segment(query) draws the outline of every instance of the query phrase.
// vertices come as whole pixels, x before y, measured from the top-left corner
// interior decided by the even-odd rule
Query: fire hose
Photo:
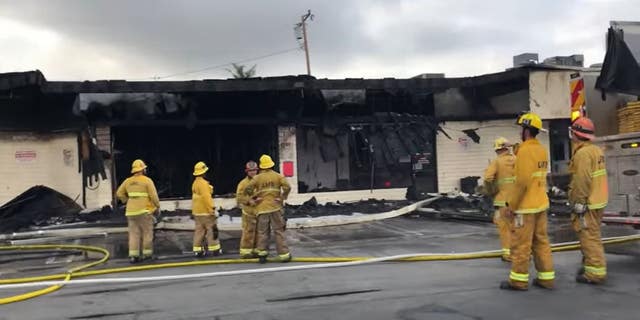
[[[67,273],[22,278],[0,279],[0,290],[42,286],[48,286],[47,288],[0,299],[0,305],[22,301],[44,295],[59,290],[63,285],[86,284],[96,284],[165,281],[211,277],[313,269],[344,267],[392,261],[399,262],[462,260],[474,259],[497,258],[501,256],[501,250],[478,251],[473,252],[436,254],[432,253],[419,253],[398,255],[382,257],[303,257],[293,258],[292,262],[315,263],[320,264],[311,264],[214,272],[146,277],[107,278],[71,280],[76,278],[118,273],[182,267],[225,264],[256,263],[258,259],[215,259],[184,262],[161,263],[126,267],[81,271],[108,261],[109,252],[102,248],[89,246],[71,245],[26,245],[24,246],[0,246],[0,251],[17,250],[78,250],[102,253],[103,257],[97,261],[70,269]],[[606,245],[617,244],[640,240],[640,235],[605,238],[601,241]],[[552,245],[552,252],[558,252],[580,249],[580,244],[575,241],[555,244]]]

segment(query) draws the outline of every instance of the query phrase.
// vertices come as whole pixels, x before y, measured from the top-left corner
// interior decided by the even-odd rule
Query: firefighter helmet
[[[546,131],[543,127],[542,119],[537,115],[533,113],[529,112],[528,112],[521,115],[517,118],[516,124],[523,127],[533,128],[541,131],[546,132]]]
[[[248,161],[245,166],[245,172],[253,171],[257,171],[258,169],[258,164],[254,161]]]
[[[209,169],[205,163],[201,161],[197,163],[196,163],[194,167],[194,171],[193,174],[194,176],[198,176],[202,175],[208,171]]]
[[[574,121],[570,127],[570,133],[574,135],[583,139],[590,140],[590,141],[595,139],[595,127],[593,123],[589,118],[585,117],[580,117]]]
[[[494,149],[495,151],[508,148],[510,145],[509,146],[509,142],[506,138],[502,137],[498,137],[494,142]]]
[[[260,160],[260,164],[259,165],[260,169],[267,169],[272,168],[276,165],[275,164],[272,159],[269,155],[262,155],[259,160]]]
[[[133,161],[132,166],[131,172],[132,174],[135,173],[142,171],[147,168],[146,164],[141,159],[137,159]]]

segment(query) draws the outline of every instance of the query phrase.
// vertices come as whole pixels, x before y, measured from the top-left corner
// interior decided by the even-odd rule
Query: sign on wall
[[[16,151],[15,154],[15,158],[16,162],[21,163],[26,163],[33,162],[37,159],[37,154],[35,150],[22,150],[20,151]]]
[[[68,149],[64,149],[63,152],[63,159],[65,166],[69,166],[69,167],[73,165],[73,154],[72,150]]]
[[[458,143],[460,147],[464,150],[466,150],[468,147],[469,139],[466,137],[459,137],[458,139]]]

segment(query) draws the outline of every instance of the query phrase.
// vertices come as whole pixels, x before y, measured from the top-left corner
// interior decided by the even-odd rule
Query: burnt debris
[[[106,207],[92,212],[81,213],[83,209],[72,199],[59,192],[48,187],[39,185],[30,188],[10,201],[4,204],[0,209],[0,232],[13,232],[33,227],[48,226],[60,224],[67,224],[77,222],[93,222],[103,219],[112,217],[110,207]]]

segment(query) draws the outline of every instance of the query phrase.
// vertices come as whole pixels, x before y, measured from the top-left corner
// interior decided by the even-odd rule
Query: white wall
[[[496,156],[493,150],[493,143],[496,138],[502,136],[508,139],[513,143],[520,142],[519,134],[520,128],[514,125],[514,120],[493,120],[484,122],[470,121],[456,121],[440,123],[444,130],[451,136],[452,140],[440,133],[436,138],[436,144],[438,180],[438,192],[449,192],[456,189],[460,191],[460,179],[469,176],[477,176],[482,177],[485,169],[491,161]],[[480,137],[480,143],[476,144],[461,130],[478,128],[477,133]],[[540,133],[538,138],[549,152],[549,136],[545,133]],[[478,183],[483,183],[481,178]],[[544,127],[548,127],[547,122]]]
[[[553,70],[542,70],[540,71],[534,71],[530,72],[529,83],[529,88],[530,111],[536,113],[543,119],[563,119],[570,118],[571,108],[570,85],[570,75],[579,71]]]
[[[297,160],[296,137],[296,126],[279,126],[278,129],[279,155],[280,170],[279,172],[283,174],[283,163],[286,161],[292,161],[294,166],[294,173],[292,177],[288,177],[286,178],[292,189],[290,194],[296,194],[298,191],[298,165]]]
[[[78,149],[77,134],[73,133],[47,134],[21,133],[0,133],[0,205],[7,202],[31,187],[37,185],[44,185],[64,194],[82,205],[82,177],[78,169]],[[111,180],[102,180],[96,190],[87,190],[87,208],[94,208],[109,204],[111,200]]]

